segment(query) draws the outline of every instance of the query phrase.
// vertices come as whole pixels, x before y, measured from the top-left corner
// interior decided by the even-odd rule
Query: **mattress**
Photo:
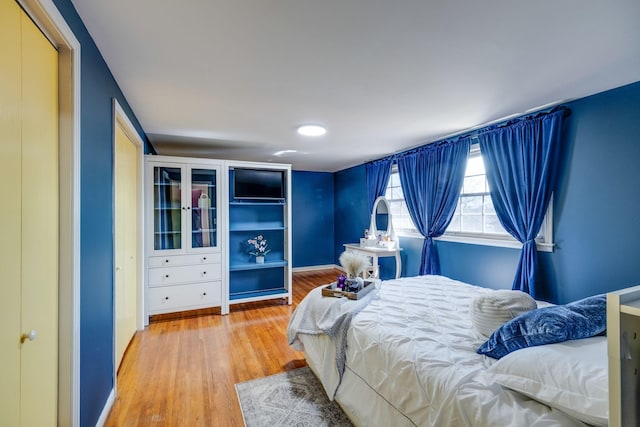
[[[470,285],[440,276],[419,276],[382,282],[377,297],[353,316],[346,338],[346,362],[341,379],[335,369],[335,343],[325,335],[304,335],[299,338],[309,364],[329,393],[335,388],[335,398],[356,425],[371,426],[585,426],[581,422],[561,412],[494,383],[486,376],[486,370],[496,361],[474,351],[485,339],[473,331],[468,309],[472,299],[492,290]]]

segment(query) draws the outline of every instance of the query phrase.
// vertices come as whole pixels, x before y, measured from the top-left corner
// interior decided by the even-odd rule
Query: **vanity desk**
[[[397,248],[391,249],[383,247],[373,246],[362,246],[356,243],[349,243],[343,245],[346,251],[357,253],[364,256],[370,257],[372,260],[373,272],[370,278],[379,278],[379,272],[378,257],[395,257],[396,263],[396,270],[395,279],[399,278],[401,275],[401,270],[402,266],[400,254],[401,248]]]
[[[392,216],[389,204],[385,197],[381,196],[374,201],[371,216],[370,225],[365,238],[360,239],[360,243],[344,243],[345,251],[359,254],[370,258],[372,262],[372,271],[367,272],[365,278],[379,278],[379,271],[378,258],[383,257],[395,257],[396,263],[396,268],[395,279],[401,276],[402,263],[401,262],[399,242],[393,228]]]

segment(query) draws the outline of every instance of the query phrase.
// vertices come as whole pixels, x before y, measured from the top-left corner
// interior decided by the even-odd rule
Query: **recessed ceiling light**
[[[322,126],[318,125],[302,125],[297,128],[297,132],[302,135],[307,136],[320,136],[325,134],[327,129]]]
[[[283,150],[281,151],[280,151],[273,153],[276,156],[282,156],[288,154],[296,153],[298,151],[296,150]]]

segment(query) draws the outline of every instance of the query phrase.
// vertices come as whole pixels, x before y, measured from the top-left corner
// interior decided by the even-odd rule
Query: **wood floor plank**
[[[318,270],[293,273],[293,305],[289,306],[281,300],[232,305],[230,314],[225,316],[204,311],[185,313],[179,315],[154,317],[149,326],[135,335],[126,352],[118,372],[116,401],[106,422],[106,427],[175,426],[240,427],[244,425],[235,389],[236,383],[271,375],[306,366],[303,354],[292,349],[287,343],[286,328],[291,315],[297,305],[312,288],[334,281],[340,270]]]

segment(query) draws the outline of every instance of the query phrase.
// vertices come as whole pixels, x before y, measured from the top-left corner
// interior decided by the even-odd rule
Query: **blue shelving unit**
[[[230,304],[278,298],[287,298],[291,304],[290,277],[290,232],[289,228],[290,208],[288,204],[290,195],[288,190],[290,175],[290,168],[283,169],[287,191],[283,199],[246,199],[238,200],[234,199],[234,165],[229,166],[228,245],[229,277],[228,281],[229,291],[228,299]],[[260,235],[267,240],[270,251],[266,256],[264,264],[255,263],[255,257],[248,254],[250,249],[247,241]],[[237,167],[247,168],[246,164]]]

